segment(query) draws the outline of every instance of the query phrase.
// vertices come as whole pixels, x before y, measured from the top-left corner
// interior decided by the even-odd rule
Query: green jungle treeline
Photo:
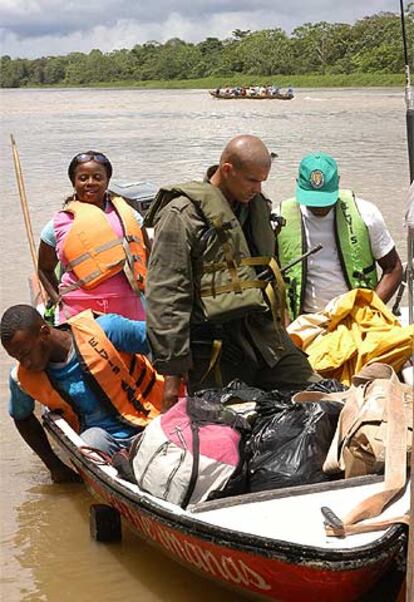
[[[212,36],[197,44],[189,43],[174,37],[163,44],[153,41],[135,45],[131,50],[124,49],[103,53],[96,48],[87,54],[75,52],[65,56],[53,56],[34,59],[11,59],[8,55],[0,57],[0,88],[44,86],[97,86],[194,87],[273,82],[280,86],[288,84],[313,87],[319,85],[399,85],[403,80],[404,66],[400,16],[389,12],[366,17],[353,24],[319,22],[305,24],[295,28],[290,36],[280,28],[257,31],[235,29],[230,39],[221,40]],[[406,14],[407,40],[414,40],[414,3],[410,2]]]

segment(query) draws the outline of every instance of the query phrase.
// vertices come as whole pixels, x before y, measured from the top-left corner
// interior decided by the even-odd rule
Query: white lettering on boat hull
[[[143,535],[158,544],[173,556],[216,578],[222,579],[230,583],[263,591],[271,590],[271,586],[260,574],[239,558],[226,555],[193,542],[189,537],[181,533],[177,535],[169,527],[165,527],[153,519],[131,510],[129,506],[117,498],[111,496],[109,501],[124,517],[129,523]],[[208,547],[215,545],[205,542]]]

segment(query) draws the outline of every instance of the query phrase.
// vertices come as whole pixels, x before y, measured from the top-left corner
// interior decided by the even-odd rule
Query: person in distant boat
[[[313,313],[322,310],[332,298],[355,288],[372,288],[385,303],[393,296],[402,279],[402,265],[393,241],[378,208],[368,201],[359,198],[350,190],[339,189],[339,179],[337,163],[330,155],[321,152],[307,155],[300,163],[295,197],[284,201],[280,205],[279,212],[287,222],[277,236],[278,257],[281,268],[285,267],[289,262],[321,242],[323,249],[289,270],[286,294],[286,300],[290,318],[294,319],[302,313]],[[377,263],[382,271],[381,277],[377,276]]]
[[[112,314],[96,316],[90,311],[80,313],[58,328],[51,327],[31,305],[15,305],[6,310],[1,319],[0,328],[1,342],[7,353],[18,361],[17,369],[12,370],[9,381],[10,393],[9,412],[21,436],[50,470],[53,481],[60,482],[76,479],[76,475],[53,453],[42,426],[34,414],[35,400],[55,411],[60,412],[70,425],[80,434],[86,445],[99,449],[111,455],[130,444],[131,438],[141,431],[160,411],[164,385],[163,378],[156,373],[146,356],[148,349],[144,322],[131,320]]]
[[[74,195],[66,199],[63,210],[58,211],[41,232],[38,261],[39,277],[50,297],[60,305],[60,321],[88,308],[104,313],[117,313],[131,319],[144,319],[145,315],[142,297],[144,290],[146,271],[146,247],[143,236],[141,216],[120,197],[110,197],[107,190],[112,173],[112,165],[104,154],[94,151],[77,154],[69,163],[68,176],[74,188]],[[60,284],[54,272],[59,261],[64,271]]]
[[[294,91],[291,85],[289,85],[287,91],[287,96],[291,97],[292,99],[294,95]]]
[[[264,143],[255,136],[243,135],[235,138],[227,144],[221,156],[219,165],[208,170],[207,181],[182,184],[160,190],[145,219],[145,225],[155,227],[154,240],[149,263],[146,292],[148,337],[156,368],[166,379],[164,401],[165,409],[176,402],[180,384],[187,381],[190,393],[202,388],[225,385],[235,378],[267,390],[285,386],[294,387],[319,380],[305,357],[293,344],[286,332],[283,321],[283,282],[275,260],[275,239],[270,220],[270,201],[262,195],[261,186],[269,175],[272,159]]]

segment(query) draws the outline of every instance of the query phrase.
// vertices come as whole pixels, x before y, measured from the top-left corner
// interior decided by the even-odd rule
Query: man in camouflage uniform
[[[261,193],[261,184],[267,179],[271,166],[271,155],[261,140],[253,136],[244,135],[234,138],[225,147],[216,170],[209,170],[209,180],[205,182],[191,182],[160,190],[146,218],[146,226],[155,227],[154,242],[150,259],[146,287],[148,335],[156,369],[166,376],[164,405],[165,409],[176,402],[181,381],[187,382],[190,393],[202,388],[225,385],[234,378],[267,390],[282,387],[299,388],[319,379],[310,366],[304,354],[292,344],[283,325],[283,285],[278,268],[274,260],[275,240],[270,221],[270,203]]]

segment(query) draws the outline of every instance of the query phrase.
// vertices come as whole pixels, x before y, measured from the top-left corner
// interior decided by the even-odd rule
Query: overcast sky
[[[295,27],[306,22],[328,21],[353,23],[361,17],[383,11],[399,12],[399,0],[285,0],[0,0],[0,54],[30,58],[51,55],[63,55],[73,51],[89,52],[92,48],[98,48],[105,52],[121,48],[131,48],[136,44],[151,40],[163,42],[173,37],[196,42],[210,36],[222,39],[230,35],[235,28],[255,30],[266,28],[280,27],[289,32]]]

